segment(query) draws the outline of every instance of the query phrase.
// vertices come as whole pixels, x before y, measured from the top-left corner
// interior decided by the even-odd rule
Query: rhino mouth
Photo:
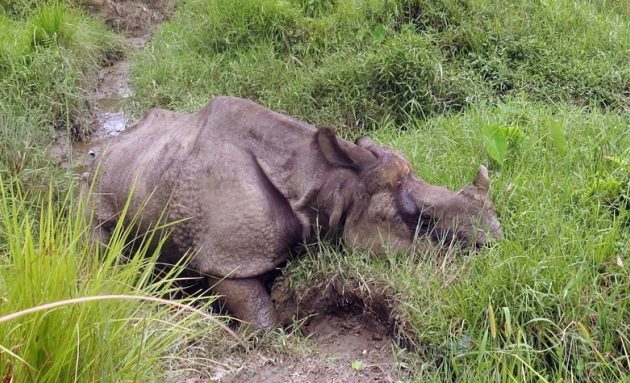
[[[459,230],[456,228],[447,229],[440,226],[439,220],[426,213],[419,213],[416,215],[401,214],[401,219],[411,234],[411,240],[413,244],[420,242],[426,243],[429,239],[431,244],[437,246],[447,248],[453,247],[474,252],[478,252],[485,248],[493,246],[497,241],[488,233],[484,233],[480,232],[477,236],[468,234],[463,230]]]

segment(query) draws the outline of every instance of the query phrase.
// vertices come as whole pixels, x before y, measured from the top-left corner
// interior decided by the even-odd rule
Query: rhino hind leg
[[[228,279],[209,278],[211,283],[213,292],[221,296],[223,301],[232,315],[238,319],[248,324],[254,329],[270,330],[279,326],[279,320],[273,302],[264,285],[258,278]]]

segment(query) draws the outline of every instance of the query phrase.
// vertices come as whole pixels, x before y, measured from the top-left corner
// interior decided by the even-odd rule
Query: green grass
[[[126,242],[137,233],[118,225],[106,247],[91,241],[89,224],[84,217],[85,201],[76,199],[75,189],[61,196],[53,191],[31,195],[18,180],[6,178],[0,177],[0,343],[0,376],[4,380],[18,382],[86,382],[155,381],[166,373],[158,367],[173,350],[193,340],[219,336],[217,324],[184,308],[148,300],[173,293],[177,289],[173,284],[175,270],[159,279],[153,277],[160,245],[153,251],[148,249],[152,234],[145,243],[138,246],[130,258],[120,254],[129,253]],[[79,299],[79,303],[69,303],[9,320],[4,317],[20,311],[67,299]],[[100,296],[107,296],[98,301],[88,301]]]
[[[374,135],[380,142],[390,144],[404,151],[419,174],[428,181],[458,189],[473,178],[477,163],[489,163],[483,128],[489,124],[520,127],[524,135],[518,147],[509,152],[503,166],[495,165],[491,174],[494,199],[506,238],[496,246],[471,256],[461,255],[450,261],[431,253],[412,256],[394,255],[378,260],[366,255],[320,251],[293,262],[286,271],[292,285],[299,291],[321,280],[366,284],[365,289],[385,283],[394,288],[399,303],[395,310],[403,325],[403,333],[415,343],[418,355],[410,360],[414,380],[497,381],[623,381],[630,371],[630,301],[630,272],[627,265],[630,252],[630,232],[626,223],[612,213],[605,201],[593,196],[584,198],[583,192],[591,188],[595,177],[611,168],[604,155],[630,156],[630,136],[627,116],[608,115],[569,106],[553,107],[522,100],[512,100],[497,107],[479,106],[456,116],[435,118],[403,133],[391,128],[378,130]],[[566,147],[563,151],[553,142],[549,120],[559,124],[566,134]],[[617,265],[617,256],[623,260],[624,266]]]
[[[627,3],[558,1],[548,2],[513,2],[478,0],[440,1],[408,0],[318,1],[190,0],[180,4],[172,22],[162,28],[153,44],[137,56],[134,72],[140,111],[150,106],[160,106],[183,110],[196,110],[214,94],[232,94],[256,100],[268,106],[317,123],[349,128],[376,128],[391,120],[402,126],[446,112],[457,112],[480,102],[499,103],[508,98],[522,94],[534,100],[553,103],[558,102],[617,111],[628,111],[630,74],[630,18]]]

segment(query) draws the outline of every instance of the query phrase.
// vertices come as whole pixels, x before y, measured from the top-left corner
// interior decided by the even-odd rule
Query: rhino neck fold
[[[302,239],[306,244],[314,239],[317,230],[321,229],[326,234],[335,234],[342,226],[352,201],[356,199],[356,176],[352,170],[331,168],[318,150],[307,144],[302,150],[285,153],[283,157],[276,153],[261,157],[260,151],[254,158],[257,165],[266,178],[273,187],[288,203],[293,213],[300,223],[302,231]]]
[[[287,157],[281,166],[272,166],[273,161],[263,157],[254,157],[256,164],[277,193],[287,201],[293,213],[300,222],[303,242],[309,242],[313,239],[317,226],[321,225],[328,229],[337,229],[330,226],[331,217],[335,216],[337,221],[341,221],[343,213],[343,207],[347,204],[337,196],[327,191],[331,183],[330,175],[323,165],[318,163],[321,159],[318,153],[309,153],[313,157],[305,162],[305,158],[299,160],[295,157],[309,157],[302,153]],[[327,222],[320,222],[321,218]]]

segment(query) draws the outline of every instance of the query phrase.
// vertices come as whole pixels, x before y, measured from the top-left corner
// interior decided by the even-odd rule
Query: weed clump
[[[579,192],[582,203],[594,203],[605,207],[616,216],[620,216],[622,222],[626,224],[630,224],[630,161],[627,157],[605,156],[605,167],[597,173],[586,187]]]
[[[218,327],[187,310],[175,310],[152,297],[174,293],[174,271],[157,280],[151,276],[157,267],[157,256],[164,240],[153,231],[147,234],[145,241],[126,259],[120,254],[129,250],[126,242],[137,233],[118,224],[111,237],[105,247],[91,240],[90,220],[85,217],[86,201],[75,198],[77,184],[73,183],[66,193],[55,190],[53,184],[45,191],[30,190],[21,182],[0,171],[0,338],[0,375],[3,380],[18,382],[117,381],[138,380],[147,381],[160,380],[162,373],[155,365],[174,348],[216,332]],[[23,310],[33,309],[67,300],[72,301],[20,316]],[[154,250],[148,243],[153,239],[157,245]],[[151,302],[141,305],[139,301]]]
[[[67,10],[64,6],[58,5],[45,5],[39,9],[37,13],[33,16],[31,23],[31,30],[30,35],[32,36],[31,45],[34,50],[39,47],[46,48],[54,45],[61,46],[71,46],[74,35],[66,17]]]

